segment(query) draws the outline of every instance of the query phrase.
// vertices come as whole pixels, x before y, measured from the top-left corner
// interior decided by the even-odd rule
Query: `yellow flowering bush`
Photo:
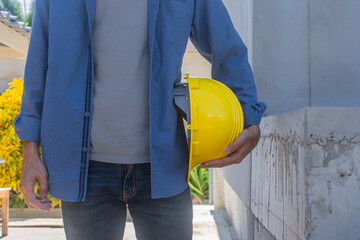
[[[6,162],[0,165],[0,187],[11,187],[12,189],[10,199],[10,207],[22,207],[26,206],[23,194],[20,192],[19,187],[21,177],[22,161],[23,161],[22,154],[23,145],[21,140],[19,140],[14,130],[13,120],[20,110],[23,88],[23,78],[18,78],[9,83],[9,88],[0,95],[0,158],[4,159]],[[52,201],[52,207],[60,206],[60,200],[50,197]]]

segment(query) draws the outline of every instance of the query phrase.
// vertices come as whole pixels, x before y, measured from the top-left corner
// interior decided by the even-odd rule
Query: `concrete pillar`
[[[214,189],[215,206],[220,206],[226,210],[240,239],[357,239],[360,235],[358,224],[360,217],[359,213],[360,175],[358,170],[360,163],[360,129],[356,125],[360,116],[360,67],[360,30],[360,2],[356,0],[336,1],[338,0],[296,1],[277,0],[273,1],[259,0],[223,0],[234,22],[236,28],[248,47],[257,86],[259,100],[267,101],[268,107],[261,124],[262,134],[260,142],[252,154],[239,165],[235,165],[216,171],[215,186],[222,185]],[[217,197],[218,193],[225,197]]]
[[[360,196],[360,174],[358,170],[360,166],[360,128],[353,129],[353,119],[360,119],[360,108],[318,108],[312,107],[285,114],[268,117],[261,123],[263,134],[258,146],[253,152],[252,161],[251,209],[256,219],[278,239],[356,239],[360,234],[358,223],[360,219],[360,204],[358,200]]]

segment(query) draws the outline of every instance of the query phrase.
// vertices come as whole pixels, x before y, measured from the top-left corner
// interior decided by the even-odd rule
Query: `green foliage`
[[[208,169],[204,169],[197,166],[191,171],[190,175],[189,184],[191,191],[192,198],[194,203],[206,203],[208,202],[209,194],[209,171]],[[184,129],[186,136],[186,138],[188,145],[190,140],[188,132],[188,127],[187,123],[185,119],[183,119]]]
[[[4,158],[5,161],[6,162],[0,165],[0,187],[10,187],[16,192],[18,192],[18,187],[20,182],[22,162],[22,145],[20,141],[15,134],[13,124],[13,120],[16,115],[20,110],[21,96],[23,87],[22,84],[21,79],[14,79],[14,81],[9,84],[10,88],[0,95],[0,158]]]
[[[0,187],[11,187],[12,189],[10,197],[10,206],[24,206],[24,197],[19,188],[23,158],[22,155],[23,143],[19,139],[15,133],[14,128],[13,120],[20,110],[23,88],[23,78],[18,78],[9,83],[9,87],[5,92],[0,95],[0,158],[5,158],[5,163],[0,165]],[[50,197],[53,207],[60,205],[60,200]],[[35,186],[35,193],[38,193],[38,183]],[[41,148],[40,150],[40,160],[41,158]]]
[[[9,207],[12,208],[20,208],[22,209],[27,207],[27,205],[24,199],[20,199],[20,198],[16,196],[18,195],[10,194],[9,203]]]
[[[196,203],[206,203],[208,202],[209,192],[209,173],[208,169],[204,169],[197,166],[192,171],[190,175],[190,179],[189,183],[193,200]]]
[[[3,11],[8,11],[12,14],[10,15],[16,15],[18,17],[18,21],[23,21],[23,15],[21,11],[21,7],[19,2],[16,0],[1,0],[1,7]]]

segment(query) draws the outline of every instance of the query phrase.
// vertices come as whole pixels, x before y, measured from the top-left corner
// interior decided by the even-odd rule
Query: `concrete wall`
[[[290,113],[265,118],[261,125],[263,134],[258,146],[252,154],[252,161],[251,208],[256,219],[278,239],[358,239],[360,232],[358,225],[360,218],[360,177],[360,128],[354,128],[353,119],[360,119],[360,108],[307,108]]]
[[[224,0],[223,1],[229,13],[233,23],[235,27],[240,34],[243,41],[248,48],[249,54],[249,61],[252,65],[253,59],[253,20],[252,22],[253,16],[253,0],[238,0],[234,1]]]
[[[306,221],[305,216],[306,209],[305,164],[306,144],[305,138],[306,110],[304,109],[292,113],[269,117],[263,120],[261,125],[262,133],[262,137],[257,147],[252,154],[252,165],[251,174],[252,178],[251,187],[251,207],[252,211],[261,224],[273,234],[278,239],[305,239],[305,225]]]
[[[254,219],[253,215],[249,206],[249,202],[245,202],[240,198],[238,194],[224,178],[222,172],[215,168],[214,173],[214,192],[217,194],[214,194],[214,208],[224,214],[225,219],[230,219],[231,224],[237,235],[241,239],[253,239],[254,230]]]
[[[259,98],[266,101],[268,105],[267,114],[274,114],[292,111],[310,105],[309,74],[309,50],[307,5],[307,1],[299,0],[292,1],[282,0],[270,1],[262,0],[254,1],[254,41],[253,46],[254,50],[254,61],[253,68],[259,94]]]
[[[267,102],[268,107],[261,125],[262,137],[256,149],[240,164],[216,170],[214,176],[214,199],[216,208],[227,212],[240,239],[358,239],[360,233],[356,225],[360,220],[359,214],[354,214],[360,207],[357,200],[360,192],[360,178],[357,170],[360,160],[358,128],[353,125],[359,120],[360,102],[360,31],[360,2],[356,0],[339,1],[335,0],[302,1],[298,0],[293,1],[279,0],[272,1],[258,0],[223,0],[239,33],[249,49],[249,58],[253,68],[259,99]]]
[[[343,1],[331,0],[318,0],[309,2],[310,21],[311,75],[311,102],[313,106],[330,106],[353,107],[360,107],[360,96],[359,92],[360,86],[360,32],[359,28],[360,24],[360,1],[356,0],[347,0]]]
[[[279,0],[273,1],[259,0],[253,2],[253,46],[253,67],[259,93],[259,97],[267,102],[269,106],[267,113],[271,115],[295,110],[307,106],[360,107],[360,68],[356,67],[360,64],[360,33],[359,29],[360,21],[360,1],[354,0],[339,1],[335,0],[327,0],[309,1],[297,0],[293,1]],[[237,11],[235,18],[241,18],[248,22],[247,15],[243,15],[241,11]],[[229,2],[237,2],[237,0],[225,0]]]
[[[251,201],[249,205],[238,191],[243,185],[239,177],[230,174],[224,169],[215,171],[214,188],[216,210],[225,208],[240,239],[325,239],[329,240],[346,239],[357,239],[360,235],[360,230],[358,226],[360,221],[360,167],[360,128],[354,128],[354,119],[360,119],[360,108],[342,108],[308,107],[289,113],[265,117],[261,124],[262,136],[257,147],[251,155],[251,180],[249,197]],[[235,165],[225,169],[240,168]],[[231,175],[232,181],[228,180]]]
[[[360,237],[360,170],[360,128],[356,126],[356,122],[360,119],[360,108],[348,108],[344,109],[334,108],[321,108],[320,112],[316,107],[307,111],[307,125],[306,132],[307,150],[306,159],[308,172],[307,173],[307,182],[308,204],[307,220],[311,223],[307,228],[306,234],[309,239],[359,239]]]
[[[214,203],[218,209],[225,207],[234,226],[234,228],[238,235],[243,239],[247,239],[253,235],[252,226],[252,216],[250,213],[250,200],[251,162],[248,156],[241,164],[228,167],[215,171],[214,188]],[[234,25],[248,49],[249,59],[250,64],[254,62],[253,55],[253,0],[239,0],[235,1],[223,0],[224,3],[227,8]],[[226,198],[223,204],[216,201],[217,195],[225,195]],[[219,176],[224,179],[224,184],[220,187],[216,188],[217,183],[215,179],[219,179]]]

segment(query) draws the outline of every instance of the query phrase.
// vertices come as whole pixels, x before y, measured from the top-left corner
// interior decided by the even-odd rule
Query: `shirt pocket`
[[[191,26],[193,13],[193,1],[189,0],[162,0],[160,4],[162,32],[163,35],[167,41],[177,48],[185,48],[187,43],[188,38],[191,30]]]

